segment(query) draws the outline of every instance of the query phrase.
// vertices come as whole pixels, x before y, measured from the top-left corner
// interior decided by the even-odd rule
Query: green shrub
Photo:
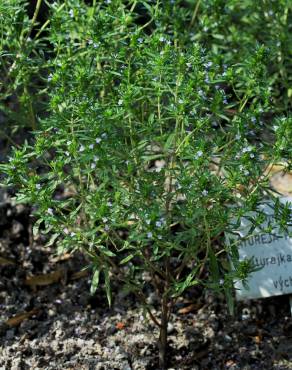
[[[56,244],[58,252],[82,250],[89,257],[93,273],[91,292],[95,292],[101,278],[111,305],[110,281],[115,278],[136,295],[159,328],[160,367],[166,369],[167,327],[173,305],[186,289],[195,285],[225,293],[231,308],[233,280],[244,280],[254,268],[249,261],[238,262],[236,242],[229,246],[224,243],[224,232],[236,233],[237,223],[247,212],[254,211],[253,225],[260,225],[264,216],[257,205],[270,194],[267,178],[263,174],[267,165],[280,160],[291,160],[291,150],[287,144],[291,138],[291,119],[279,117],[276,122],[276,133],[265,122],[265,114],[270,111],[269,81],[265,67],[266,49],[259,46],[241,65],[225,65],[220,58],[195,43],[191,46],[178,38],[172,28],[166,33],[161,19],[165,10],[157,3],[133,1],[127,7],[123,1],[99,2],[90,7],[80,1],[65,1],[62,5],[52,4],[49,39],[55,58],[48,62],[50,73],[48,78],[49,116],[41,121],[41,128],[35,135],[35,144],[14,150],[9,163],[0,167],[7,175],[7,185],[17,186],[17,201],[34,205],[35,224],[34,231],[50,234],[49,245]],[[161,303],[160,317],[155,317],[145,295],[142,272],[150,273],[152,290],[157,293]],[[140,4],[144,6],[150,13],[147,27],[141,22],[135,8]],[[235,269],[226,266],[226,255],[232,258]],[[264,134],[270,131],[271,138],[266,142]],[[65,188],[67,196],[60,197]]]
[[[46,75],[46,54],[49,50],[40,26],[36,31],[35,27],[38,25],[37,18],[40,9],[41,1],[36,2],[38,3],[31,20],[28,15],[28,2],[24,0],[7,0],[0,3],[0,72],[1,76],[0,85],[0,110],[4,113],[8,134],[12,131],[21,127],[27,127],[35,131],[37,124],[37,115],[41,113],[45,110],[45,86],[43,82]],[[5,126],[1,130],[5,131]]]
[[[173,1],[166,5],[161,17],[162,26],[165,32],[173,33],[185,43],[190,45],[194,42],[199,42],[218,57],[225,65],[240,63],[251,56],[256,46],[261,45],[265,46],[268,51],[266,57],[262,62],[267,68],[273,102],[273,112],[286,112],[291,109],[292,85],[292,34],[291,30],[292,20],[292,4],[290,0],[279,0],[271,1],[261,0],[257,1],[249,0],[236,1],[232,0],[220,0],[192,1]]]
[[[269,86],[273,100],[273,112],[286,112],[291,109],[292,88],[291,83],[291,73],[292,41],[291,36],[292,6],[289,0],[274,1],[268,2],[264,0],[258,1],[245,0],[239,2],[232,0],[184,1],[178,0],[162,3],[148,0],[123,2],[124,7],[129,10],[132,6],[135,12],[135,24],[140,25],[147,34],[159,31],[179,40],[180,45],[191,46],[197,41],[214,54],[221,64],[234,65],[250,58],[256,46],[265,46],[267,52],[265,58],[262,62],[268,70]],[[78,25],[76,29],[66,30],[68,16],[62,12],[63,7],[72,8],[74,17],[80,19],[79,10],[83,7],[77,2],[56,2],[50,5],[41,0],[37,0],[36,9],[32,10],[32,3],[25,0],[8,0],[0,4],[1,43],[0,56],[0,71],[3,78],[1,83],[0,108],[6,115],[9,126],[36,128],[39,115],[43,115],[47,112],[46,99],[46,87],[44,78],[47,73],[47,62],[51,55],[51,47],[46,32],[52,20],[60,23],[56,31],[55,38],[60,40],[66,35],[74,38],[73,32],[87,34],[88,30],[82,28],[87,21],[82,24],[77,21]],[[93,1],[92,11],[98,12],[103,2]],[[156,19],[152,18],[154,9],[156,9]],[[47,7],[54,8],[54,13],[50,12]],[[117,4],[116,0],[108,5]]]

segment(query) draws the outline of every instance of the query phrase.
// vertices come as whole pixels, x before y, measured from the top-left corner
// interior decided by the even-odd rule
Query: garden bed
[[[158,334],[157,328],[146,318],[133,295],[121,292],[119,285],[115,281],[113,288],[115,298],[111,309],[108,308],[106,297],[102,289],[98,289],[94,296],[90,295],[90,273],[80,272],[87,263],[82,255],[55,257],[53,249],[43,247],[43,242],[40,238],[33,240],[30,233],[29,210],[21,205],[13,206],[5,194],[1,209],[0,272],[1,276],[0,295],[1,314],[0,347],[0,369],[117,369],[122,370],[157,369],[157,349],[154,344]],[[169,369],[291,369],[292,323],[287,296],[242,303],[237,304],[235,318],[229,315],[223,297],[216,297],[210,292],[193,288],[175,304],[169,329]],[[155,307],[157,303],[154,295],[147,297]]]

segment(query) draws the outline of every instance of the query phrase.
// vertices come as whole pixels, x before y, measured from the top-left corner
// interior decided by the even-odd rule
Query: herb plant
[[[292,83],[291,79],[292,73],[292,50],[291,46],[292,42],[292,4],[290,0],[277,0],[271,1],[261,0],[257,1],[247,0],[238,1],[230,0],[220,0],[190,1],[173,1],[166,5],[161,20],[165,31],[173,31],[185,43],[199,42],[211,51],[226,64],[241,63],[252,54],[257,45],[264,45],[268,52],[262,63],[267,68],[273,102],[273,111],[278,112],[291,110]]]
[[[26,143],[21,149],[14,149],[8,164],[1,165],[1,169],[8,175],[6,183],[17,187],[17,201],[34,205],[35,224],[34,233],[42,232],[51,236],[48,245],[56,244],[58,253],[81,251],[89,258],[93,273],[91,291],[93,295],[101,280],[110,305],[112,300],[110,280],[117,279],[139,299],[159,329],[159,362],[161,370],[167,367],[167,327],[175,301],[191,286],[200,285],[207,289],[225,293],[231,309],[233,280],[244,280],[254,268],[249,261],[239,261],[236,242],[226,245],[223,232],[235,233],[241,217],[251,211],[256,212],[252,222],[257,225],[262,218],[257,205],[270,194],[265,171],[268,165],[279,160],[291,161],[291,150],[287,145],[291,136],[291,118],[279,117],[276,122],[276,136],[273,127],[265,124],[265,116],[271,108],[269,82],[265,65],[266,49],[260,46],[240,65],[225,64],[217,54],[195,43],[191,44],[178,37],[172,24],[166,30],[162,21],[166,11],[160,2],[117,1],[95,2],[90,7],[81,1],[70,1],[52,4],[48,39],[54,56],[48,62],[49,70],[47,88],[49,99],[48,117],[40,121],[33,146]],[[155,316],[145,294],[143,273],[149,273],[151,286],[160,299],[160,315]],[[139,5],[147,9],[148,19],[141,25]],[[232,260],[234,268],[228,268],[222,261],[228,254]],[[65,189],[67,196],[59,197]],[[269,140],[264,134],[270,131]]]
[[[8,127],[1,128],[1,132],[9,135],[16,128],[27,127],[33,130],[37,129],[37,116],[43,113],[45,106],[45,94],[44,77],[46,74],[46,59],[47,45],[43,36],[44,27],[39,27],[36,31],[37,19],[42,1],[38,1],[35,10],[34,8],[32,19],[28,15],[29,2],[22,0],[11,0],[0,3],[0,71],[1,75],[0,88],[0,108],[5,117]]]

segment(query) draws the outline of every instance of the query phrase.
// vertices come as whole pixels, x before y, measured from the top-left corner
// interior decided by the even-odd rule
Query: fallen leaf
[[[187,314],[191,312],[195,312],[196,311],[202,307],[202,303],[193,303],[186,307],[179,309],[178,312],[180,314]]]
[[[86,270],[82,270],[77,272],[76,272],[71,275],[70,279],[72,280],[76,280],[80,278],[82,278],[88,276],[89,272]]]
[[[31,317],[40,311],[37,309],[33,309],[33,310],[26,312],[20,313],[11,318],[6,321],[6,324],[11,327],[15,327],[19,325],[25,320]]]
[[[46,274],[32,276],[27,278],[25,281],[25,284],[30,286],[34,289],[38,286],[46,286],[63,280],[66,276],[66,274],[64,270],[61,269],[54,272]]]

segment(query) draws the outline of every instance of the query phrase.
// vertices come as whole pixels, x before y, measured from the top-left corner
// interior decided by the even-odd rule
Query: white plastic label
[[[239,256],[239,260],[251,259],[255,266],[261,268],[252,273],[247,280],[247,284],[250,289],[245,289],[241,282],[235,282],[236,296],[238,300],[246,299],[261,298],[292,293],[292,239],[287,234],[279,233],[279,228],[275,227],[272,233],[268,234],[256,229],[251,237],[241,241],[238,246]],[[241,222],[241,226],[238,232],[241,237],[246,237],[252,223],[244,217]],[[267,216],[269,222],[273,222],[274,218],[272,208],[267,204],[263,204],[261,208]],[[292,198],[281,198],[281,203],[290,203],[291,207]]]

